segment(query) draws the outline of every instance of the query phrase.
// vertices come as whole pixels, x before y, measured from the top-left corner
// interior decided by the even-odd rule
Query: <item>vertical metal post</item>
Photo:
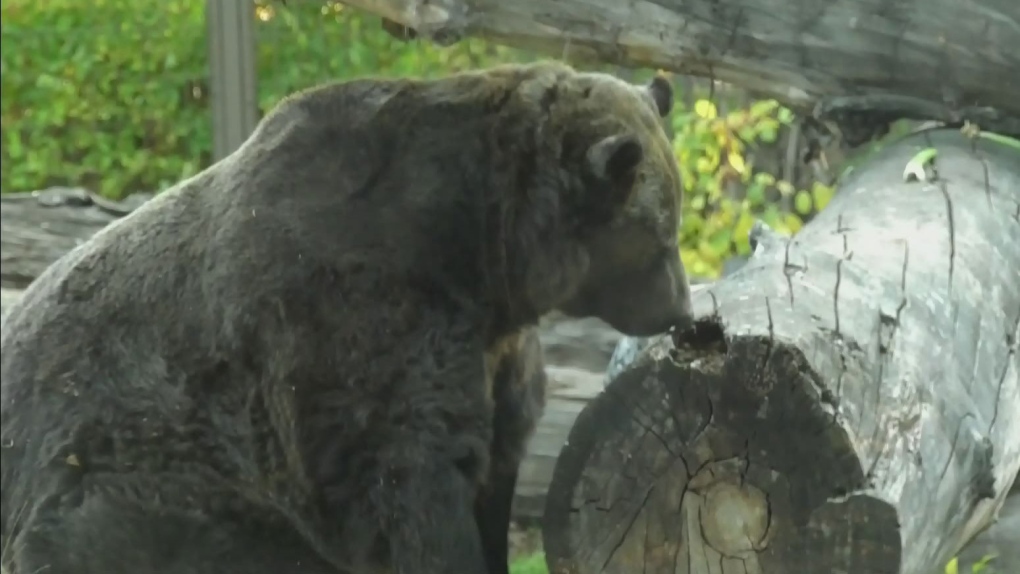
[[[213,161],[218,161],[238,148],[253,131],[258,119],[256,78],[255,3],[251,0],[206,0],[207,37],[210,65],[210,85],[213,121]]]

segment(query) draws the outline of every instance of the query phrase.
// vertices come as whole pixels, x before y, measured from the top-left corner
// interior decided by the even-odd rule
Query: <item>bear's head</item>
[[[557,309],[569,316],[596,316],[627,335],[646,336],[692,326],[692,308],[688,281],[679,254],[678,231],[681,202],[681,181],[672,146],[662,124],[672,107],[673,94],[670,83],[659,76],[646,85],[634,85],[610,75],[578,72],[562,64],[545,63],[534,66],[518,85],[510,105],[526,109],[525,117],[539,118],[529,126],[525,121],[517,129],[531,130],[534,158],[527,187],[527,208],[534,215],[556,214],[532,228],[531,246],[518,244],[527,255],[522,268],[529,303],[540,312]]]

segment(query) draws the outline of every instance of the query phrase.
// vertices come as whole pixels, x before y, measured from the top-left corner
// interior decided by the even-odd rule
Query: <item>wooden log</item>
[[[1009,574],[1020,572],[1020,502],[1020,498],[1015,491],[1009,497],[999,512],[998,521],[965,547],[959,556],[958,572],[962,573]],[[984,570],[974,570],[972,566],[990,558],[989,567]],[[930,574],[944,574],[944,569]]]
[[[112,201],[79,188],[56,187],[35,192],[0,195],[0,284],[9,288],[24,288],[52,262],[114,220],[128,213],[151,195],[136,193],[123,202]]]
[[[851,172],[828,207],[790,240],[757,230],[755,255],[743,269],[694,295],[699,328],[677,342],[660,338],[586,406],[574,424],[554,470],[544,516],[544,547],[552,573],[858,573],[930,574],[937,571],[971,539],[994,521],[1020,466],[1020,150],[982,138],[971,140],[955,130],[940,130],[913,135],[890,146]],[[903,182],[904,167],[919,149],[937,148],[936,180]]]
[[[0,316],[5,316],[8,309],[20,298],[21,292],[20,290],[5,288],[7,287],[0,287]]]
[[[966,119],[1003,133],[1020,134],[1020,98],[1016,97],[1015,78],[1020,77],[1020,2],[1013,0],[903,0],[878,8],[870,0],[846,0],[841,2],[690,0],[575,0],[563,3],[543,0],[340,0],[346,4],[383,16],[392,34],[395,24],[444,45],[466,36],[476,36],[561,57],[664,69],[726,82],[781,101],[799,111],[812,112],[820,118],[839,122],[844,132],[863,129],[862,123],[886,123],[900,117],[954,121]]]

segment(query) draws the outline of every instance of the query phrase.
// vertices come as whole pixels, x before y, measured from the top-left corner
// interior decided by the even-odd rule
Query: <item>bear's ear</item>
[[[589,148],[586,155],[587,167],[596,178],[607,184],[613,193],[621,194],[624,199],[628,196],[636,180],[638,168],[644,156],[643,148],[637,138],[631,135],[616,135],[607,137],[596,143]]]
[[[655,76],[645,88],[650,95],[655,104],[660,117],[665,117],[669,115],[673,105],[673,89],[671,83],[665,78],[661,76]]]

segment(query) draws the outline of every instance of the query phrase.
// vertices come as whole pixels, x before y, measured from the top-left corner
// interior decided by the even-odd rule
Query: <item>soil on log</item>
[[[695,294],[699,328],[675,341],[663,337],[648,348],[581,412],[558,460],[546,500],[543,542],[552,573],[817,574],[929,574],[936,572],[970,540],[993,522],[1020,468],[1020,151],[1003,144],[944,130],[908,136],[851,172],[830,205],[791,240],[757,228],[755,254],[745,268]],[[934,180],[904,182],[903,169],[919,149],[937,148]]]

